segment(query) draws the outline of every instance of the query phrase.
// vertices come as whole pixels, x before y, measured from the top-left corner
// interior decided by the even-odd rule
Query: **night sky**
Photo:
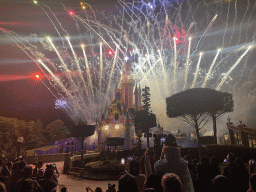
[[[16,118],[20,120],[32,120],[41,119],[45,125],[57,119],[61,119],[69,125],[75,124],[63,109],[55,109],[55,103],[56,99],[48,89],[48,86],[54,94],[57,94],[56,90],[49,84],[48,80],[44,77],[42,72],[38,67],[13,41],[0,31],[0,116]],[[58,35],[47,16],[41,8],[30,0],[0,0],[0,27],[16,33],[23,38],[28,38],[32,35],[39,37],[34,39],[44,38],[47,36],[55,37]],[[245,120],[255,121],[253,117],[247,118],[247,114],[256,114],[254,104],[250,103],[255,100],[255,85],[256,79],[251,75],[249,80],[247,75],[251,69],[255,72],[255,58],[252,53],[248,56],[247,60],[248,64],[239,65],[232,74],[235,82],[229,81],[234,85],[236,80],[239,80],[239,87],[242,87],[235,96],[236,100],[236,109],[234,117],[237,119],[242,115],[238,112],[243,111],[242,117]],[[235,28],[232,29],[235,16],[233,0],[230,7],[229,25],[225,34],[227,43],[230,40],[232,46],[239,46],[252,40],[255,35],[255,29],[246,31],[246,25],[242,26],[244,31],[239,30],[241,20],[245,23],[252,29],[255,24],[255,18],[256,12],[253,7],[256,1],[251,0],[248,13],[244,19],[243,16],[246,12],[247,4],[238,3],[238,13]],[[207,36],[208,38],[201,42],[198,49],[205,46],[206,50],[213,53],[221,45],[226,21],[226,12],[229,0],[225,0],[222,7],[213,9],[211,7],[214,1],[207,0],[206,10],[199,10],[203,7],[193,7],[198,13],[206,11],[208,14],[207,21],[197,23],[197,27],[205,28],[215,14],[214,11],[219,11],[219,15],[212,28]],[[54,12],[65,29],[73,36],[87,38],[85,34],[77,29],[76,23],[63,7],[65,5],[66,10],[74,10],[76,14],[80,14],[84,16],[78,0],[58,0],[54,1],[41,1],[49,6]],[[86,2],[92,6],[97,13],[103,11],[115,15],[120,14],[112,7],[118,3],[114,0],[87,0]],[[152,108],[157,114],[157,118],[166,118],[165,103],[165,98],[161,98],[163,102],[161,109],[153,106],[159,98],[152,95]],[[203,60],[207,65],[202,64],[203,74],[207,70],[215,55],[213,54]],[[50,58],[54,57],[50,51],[44,50],[43,54]],[[232,44],[232,40],[238,40],[241,33],[241,42]],[[41,79],[45,84],[35,78],[35,74],[40,74]],[[220,43],[212,48],[209,44],[213,44],[219,40]],[[200,22],[200,13],[193,18]],[[196,37],[198,41],[204,31],[197,30],[201,33]],[[154,90],[155,83],[152,80],[152,90]],[[244,99],[250,92],[251,98]],[[192,18],[190,16],[183,19],[186,21]],[[226,86],[225,90],[231,91],[230,87]],[[198,58],[194,58],[194,67]],[[214,84],[215,79],[208,80]],[[186,10],[182,10],[186,15]],[[79,57],[83,53],[78,53]],[[205,15],[201,18],[206,19]],[[222,74],[221,70],[217,73]],[[239,110],[240,106],[244,109]],[[231,59],[225,63],[231,62]],[[234,38],[232,36],[234,30]],[[243,75],[240,74],[243,70]],[[220,123],[225,123],[225,120]],[[167,125],[170,121],[164,124]],[[50,14],[49,10],[46,11]]]

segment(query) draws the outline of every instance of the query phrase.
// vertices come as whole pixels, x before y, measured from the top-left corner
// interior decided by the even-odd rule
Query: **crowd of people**
[[[231,152],[227,154],[226,162],[223,163],[219,162],[217,157],[213,156],[209,158],[208,156],[203,156],[199,159],[192,159],[189,155],[182,158],[181,155],[180,150],[177,146],[175,137],[171,135],[166,137],[165,145],[162,150],[160,159],[158,161],[152,148],[147,149],[142,157],[138,161],[135,156],[130,162],[128,172],[122,165],[121,167],[125,173],[120,178],[118,182],[118,190],[113,187],[108,189],[107,192],[173,192],[225,192],[229,191],[236,192],[256,192],[256,178],[255,169],[256,165],[254,160],[250,160],[248,169],[246,168],[244,163],[240,157],[237,157]],[[103,190],[98,187],[95,191],[101,192]],[[93,191],[91,188],[87,191]]]
[[[147,149],[141,158],[137,159],[135,156],[130,159],[128,168],[123,165],[119,165],[123,173],[118,182],[118,186],[109,184],[108,188],[106,192],[188,192],[225,192],[229,191],[236,192],[256,192],[256,165],[254,160],[250,160],[248,170],[240,157],[236,157],[232,152],[227,154],[226,162],[221,167],[217,157],[213,156],[209,158],[208,156],[203,156],[199,159],[192,159],[189,155],[182,158],[180,150],[177,146],[175,136],[168,135],[165,142],[165,146],[163,147],[160,159],[158,160],[152,148]],[[23,159],[16,159],[14,163],[10,162],[0,162],[0,166],[1,170],[0,175],[1,180],[0,185],[0,191],[9,192],[55,192],[57,187],[59,174],[56,166],[51,164],[47,165],[45,170],[42,169],[43,165],[43,161],[33,162],[33,167],[26,164]],[[85,189],[88,192],[101,192],[103,191],[99,186],[94,190],[89,187]],[[68,188],[64,187],[60,191],[66,192]]]
[[[0,168],[1,169],[0,176],[0,192],[52,192],[57,191],[59,172],[54,164],[47,164],[45,171],[43,168],[43,161],[34,162],[33,165],[28,165],[25,160],[21,158],[17,158],[14,162],[8,161],[0,161]],[[65,188],[61,191],[65,192]]]

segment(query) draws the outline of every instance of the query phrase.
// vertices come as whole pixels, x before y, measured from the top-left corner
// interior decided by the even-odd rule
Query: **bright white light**
[[[34,0],[34,2],[33,0],[34,4],[38,4],[38,1]]]
[[[218,49],[218,52],[222,51],[220,50],[222,49]]]
[[[127,62],[128,59],[129,61],[129,57],[127,56],[125,56],[124,60]]]
[[[179,39],[175,37],[172,39],[177,40]]]
[[[193,37],[189,37],[189,40],[193,39],[191,38]]]
[[[84,48],[86,46],[83,44],[81,44],[81,47]]]
[[[204,52],[200,52],[200,55],[204,54],[202,53]]]
[[[50,41],[51,41],[51,39],[48,35],[46,38]]]
[[[109,126],[107,124],[105,127],[105,130],[108,130],[109,128]]]
[[[69,40],[69,37],[67,35],[66,39]]]
[[[115,129],[119,129],[119,125],[115,125]]]

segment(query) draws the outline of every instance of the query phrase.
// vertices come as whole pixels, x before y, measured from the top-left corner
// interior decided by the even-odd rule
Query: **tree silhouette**
[[[199,156],[201,156],[201,144],[199,138],[199,131],[207,122],[209,118],[209,114],[218,114],[222,111],[226,111],[225,107],[227,107],[231,101],[229,93],[222,93],[218,91],[210,89],[204,88],[196,88],[192,89],[189,89],[185,91],[175,94],[170,97],[166,98],[167,108],[167,116],[170,118],[179,118],[189,124],[195,128],[198,141]],[[223,105],[226,103],[227,105]]]
[[[213,121],[214,142],[214,144],[217,144],[217,129],[216,122],[218,118],[219,118],[226,113],[231,112],[233,111],[234,107],[233,95],[231,93],[223,92],[218,91],[215,95],[215,96],[212,100],[212,104],[214,107],[215,108],[210,108],[208,114],[212,119]]]
[[[79,122],[78,125],[74,126],[73,127],[71,130],[71,136],[74,137],[78,138],[81,142],[82,143],[81,160],[81,169],[83,166],[83,160],[84,140],[85,138],[93,135],[95,131],[95,125],[87,125],[87,124],[83,122]]]

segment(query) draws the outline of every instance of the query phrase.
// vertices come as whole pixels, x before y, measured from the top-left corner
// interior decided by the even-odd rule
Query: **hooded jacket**
[[[162,154],[164,157],[164,158],[159,160],[155,163],[154,168],[156,172],[156,174],[160,175],[161,177],[166,173],[174,173],[179,176],[184,186],[184,192],[194,192],[193,182],[192,181],[190,173],[188,167],[186,163],[181,157],[180,153],[180,149],[176,147],[166,146],[162,149]]]

